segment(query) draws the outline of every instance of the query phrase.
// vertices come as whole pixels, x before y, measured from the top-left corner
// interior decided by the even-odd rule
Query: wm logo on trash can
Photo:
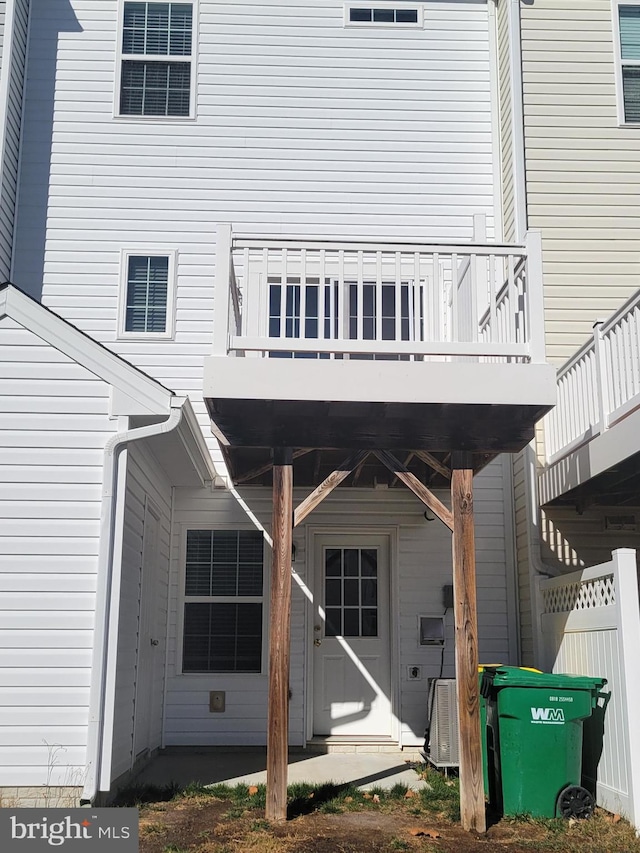
[[[536,708],[532,707],[531,710],[532,723],[543,724],[564,724],[565,720],[563,708]]]

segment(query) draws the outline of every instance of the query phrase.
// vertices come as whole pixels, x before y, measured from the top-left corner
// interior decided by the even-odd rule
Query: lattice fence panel
[[[575,582],[542,590],[544,606],[544,613],[548,614],[587,610],[614,605],[616,601],[615,581],[613,575],[607,575],[602,577],[579,582]]]

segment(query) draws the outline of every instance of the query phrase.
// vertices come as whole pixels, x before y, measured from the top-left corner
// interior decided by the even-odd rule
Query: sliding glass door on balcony
[[[326,277],[322,283],[318,278],[287,277],[286,282],[276,277],[269,277],[268,322],[268,337],[281,339],[337,341],[372,341],[372,352],[377,341],[420,341],[425,339],[425,309],[424,288],[411,282],[339,282]],[[303,352],[271,351],[269,357],[290,358],[343,358],[342,354]],[[409,355],[372,354],[351,354],[351,359],[410,359]]]

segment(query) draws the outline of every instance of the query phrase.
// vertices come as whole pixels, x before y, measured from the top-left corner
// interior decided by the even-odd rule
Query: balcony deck
[[[611,505],[637,505],[640,480],[640,290],[606,321],[595,323],[594,333],[581,349],[559,369],[557,374],[558,406],[545,417],[545,466],[538,481],[542,504],[563,503],[584,506],[600,503]]]
[[[240,448],[294,447],[298,448],[420,450],[441,453],[464,449],[480,454],[520,450],[533,436],[534,425],[555,403],[554,370],[545,360],[539,235],[530,233],[522,246],[484,243],[427,245],[407,243],[323,242],[230,237],[229,230],[220,229],[215,290],[216,319],[213,355],[206,360],[204,390],[214,427],[231,456]]]

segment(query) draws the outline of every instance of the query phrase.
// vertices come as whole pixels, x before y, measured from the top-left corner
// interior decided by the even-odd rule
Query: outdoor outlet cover
[[[210,712],[225,712],[225,691],[211,691],[209,695],[210,695],[209,707]]]
[[[420,666],[408,666],[408,676],[409,680],[417,680],[421,679],[422,675]]]

